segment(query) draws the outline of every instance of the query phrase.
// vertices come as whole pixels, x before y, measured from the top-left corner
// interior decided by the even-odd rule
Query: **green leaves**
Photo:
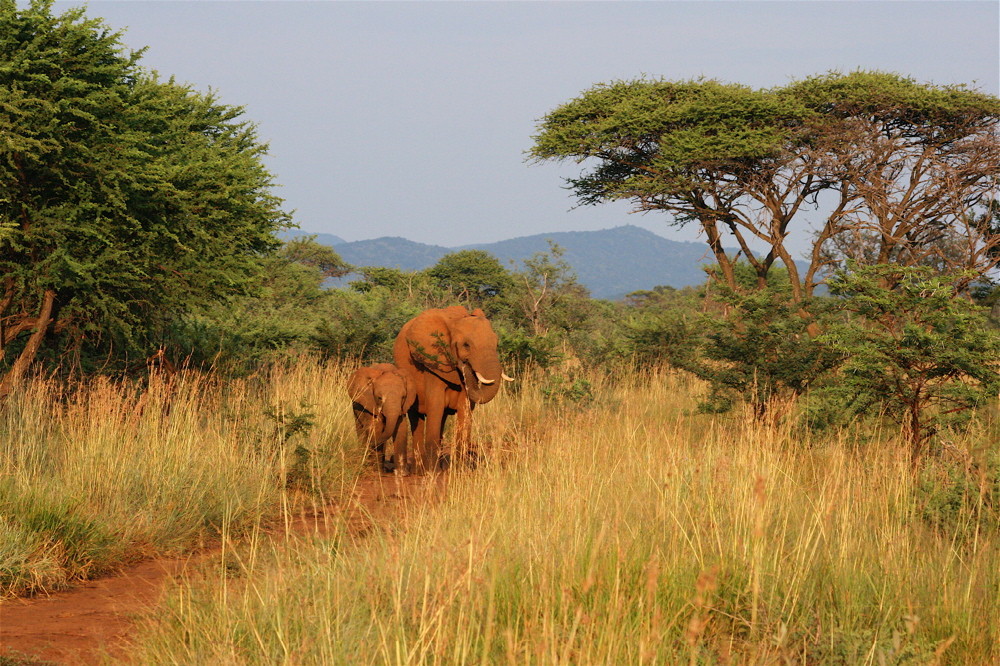
[[[978,223],[1000,197],[1000,99],[959,86],[929,86],[895,74],[858,71],[847,74],[831,73],[763,91],[713,80],[673,81],[644,79],[600,84],[549,113],[540,121],[530,157],[536,160],[572,160],[581,165],[580,174],[566,181],[582,205],[625,199],[633,202],[636,211],[667,211],[675,224],[699,224],[730,288],[739,288],[725,246],[738,247],[756,270],[762,285],[775,262],[780,262],[791,277],[792,301],[810,299],[832,260],[826,249],[850,246],[851,234],[866,238],[876,262],[937,263],[948,271],[972,269],[983,275],[997,264],[1000,239]],[[794,232],[812,237],[812,247],[803,276],[787,243]],[[808,228],[800,222],[804,210],[814,211]]]
[[[982,405],[1000,391],[1000,372],[995,365],[1000,357],[1000,333],[987,324],[983,310],[956,294],[957,285],[969,276],[936,276],[930,268],[887,265],[864,267],[852,265],[831,281],[831,291],[844,298],[841,308],[852,317],[820,338],[845,357],[840,391],[848,395],[854,410],[860,413],[878,409],[900,421],[908,433],[914,457],[920,454],[925,442],[949,419]]]
[[[972,90],[963,85],[940,86],[921,85],[911,78],[889,73],[873,71],[856,71],[847,74],[833,73],[806,78],[787,87],[787,93],[818,113],[818,117],[829,121],[857,117],[873,118],[913,136],[943,139],[955,138],[947,130],[967,131],[967,121],[976,120],[987,125],[994,124],[1000,114],[1000,99]]]
[[[426,270],[426,274],[436,282],[440,287],[475,306],[483,306],[484,302],[498,297],[510,291],[514,281],[510,274],[493,255],[483,250],[461,250],[444,255],[437,264]]]
[[[285,243],[279,251],[279,255],[286,259],[314,268],[325,278],[336,277],[342,277],[350,271],[351,267],[342,260],[338,253],[331,248],[320,244],[316,242],[316,235],[294,238]]]
[[[597,86],[543,118],[530,156],[537,159],[574,159],[578,161],[593,157],[625,167],[629,176],[635,178],[665,175],[671,170],[690,170],[760,159],[775,155],[808,114],[807,108],[787,97],[766,91],[754,91],[744,86],[708,80],[681,82],[639,80]]]
[[[750,404],[757,419],[773,415],[774,408],[806,392],[814,382],[836,367],[841,359],[835,349],[808,334],[807,327],[829,303],[820,302],[810,303],[808,313],[801,307],[791,307],[780,289],[744,294],[733,292],[721,294],[720,299],[732,308],[726,317],[705,317],[702,324],[709,332],[697,356],[680,357],[677,364],[709,382],[711,386],[709,397],[702,407],[705,411],[727,411],[738,397]]]
[[[138,64],[141,53],[125,53],[119,36],[78,8],[53,16],[50,2],[36,2],[23,11],[11,3],[0,9],[0,153],[0,271],[8,287],[0,317],[8,326],[31,321],[41,289],[52,288],[56,293],[58,328],[71,333],[76,347],[96,339],[114,339],[139,348],[185,309],[243,291],[257,268],[257,258],[278,246],[271,232],[289,223],[272,191],[272,177],[260,163],[266,147],[258,142],[254,126],[242,119],[242,109],[223,105],[214,98],[144,71]]]

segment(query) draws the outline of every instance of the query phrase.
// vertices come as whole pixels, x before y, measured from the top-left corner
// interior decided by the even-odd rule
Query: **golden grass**
[[[346,377],[343,368],[309,363],[274,369],[257,378],[227,382],[192,371],[164,381],[154,376],[146,385],[97,378],[78,387],[40,379],[29,383],[0,409],[0,593],[16,593],[56,587],[152,554],[190,550],[226,531],[239,533],[262,521],[292,510],[296,502],[322,502],[325,493],[336,497],[360,469],[361,457],[341,387]],[[298,423],[299,431],[289,431],[289,423]]]
[[[540,664],[789,663],[990,663],[1000,660],[1000,561],[995,512],[982,493],[965,496],[956,521],[936,527],[927,518],[935,490],[911,472],[904,443],[887,437],[861,447],[844,434],[816,438],[788,426],[775,428],[693,412],[699,386],[677,374],[657,373],[626,378],[590,377],[596,401],[591,408],[553,407],[542,399],[543,380],[527,382],[474,413],[479,440],[488,442],[486,461],[477,471],[453,471],[444,501],[409,512],[403,530],[390,530],[354,543],[342,535],[278,548],[262,541],[198,579],[181,584],[144,637],[138,659],[146,663]]]

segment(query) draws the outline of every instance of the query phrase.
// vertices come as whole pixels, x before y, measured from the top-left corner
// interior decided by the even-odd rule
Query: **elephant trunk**
[[[503,374],[498,358],[486,358],[488,359],[471,360],[463,365],[463,372],[465,385],[469,398],[473,403],[480,404],[487,403],[495,397],[502,383],[500,380]]]
[[[393,401],[385,401],[380,406],[380,413],[384,424],[383,429],[383,437],[387,438],[391,437],[403,417],[403,411],[400,405]]]

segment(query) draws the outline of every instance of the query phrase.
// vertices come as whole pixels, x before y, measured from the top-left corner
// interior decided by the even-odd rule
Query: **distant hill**
[[[512,260],[517,264],[534,253],[547,250],[549,239],[564,249],[563,259],[573,267],[581,283],[588,287],[594,297],[616,299],[630,292],[659,285],[669,285],[677,288],[703,283],[706,277],[700,266],[713,261],[709,248],[703,243],[671,241],[645,229],[632,225],[596,231],[549,233],[517,238],[490,244],[481,244],[467,247],[486,250],[505,263]]]
[[[419,243],[400,237],[381,237],[374,239],[343,243],[333,246],[334,248],[346,262],[355,266],[381,266],[413,271],[427,268],[435,264],[445,255],[455,250],[441,246]]]
[[[314,233],[296,229],[282,231],[277,233],[277,237],[283,240],[288,240],[299,237],[306,236],[316,236],[316,242],[322,245],[335,246],[347,242],[342,238],[333,234],[323,233]]]
[[[506,264],[514,261],[514,268],[519,268],[522,260],[535,253],[548,251],[548,239],[565,249],[563,257],[575,270],[581,283],[597,298],[617,299],[632,291],[664,284],[678,288],[703,283],[706,277],[700,266],[713,260],[706,245],[701,243],[671,241],[633,224],[600,231],[556,232],[516,238],[495,243],[471,245],[453,248],[419,243],[398,237],[385,237],[362,241],[334,243],[333,247],[346,262],[358,266],[382,266],[410,270],[420,270],[432,266],[445,254],[463,249],[481,249],[489,252]],[[327,234],[318,234],[317,241],[323,243]],[[294,235],[304,235],[308,232],[299,232]]]

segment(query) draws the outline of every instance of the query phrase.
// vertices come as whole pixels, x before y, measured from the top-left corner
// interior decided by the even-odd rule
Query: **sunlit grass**
[[[323,504],[326,495],[337,497],[359,471],[361,460],[345,398],[338,390],[347,377],[342,367],[303,363],[291,368],[276,368],[256,378],[227,382],[191,371],[166,379],[155,376],[146,383],[97,379],[75,386],[37,379],[9,399],[0,412],[0,593],[16,593],[58,587],[149,555],[187,551],[216,538],[224,530],[237,534],[304,503]]]
[[[931,521],[939,488],[912,471],[904,443],[890,436],[866,437],[863,446],[848,434],[809,435],[789,423],[769,428],[739,418],[698,415],[694,407],[700,387],[675,373],[589,379],[593,405],[542,398],[547,379],[529,380],[474,413],[478,438],[485,443],[484,462],[475,470],[454,469],[444,501],[409,511],[403,529],[372,533],[358,542],[343,536],[276,546],[264,541],[231,555],[231,561],[179,586],[143,639],[139,659],[146,663],[509,663],[513,664],[740,663],[994,663],[1000,656],[1000,572],[996,512],[982,492],[965,492],[947,522]]]

